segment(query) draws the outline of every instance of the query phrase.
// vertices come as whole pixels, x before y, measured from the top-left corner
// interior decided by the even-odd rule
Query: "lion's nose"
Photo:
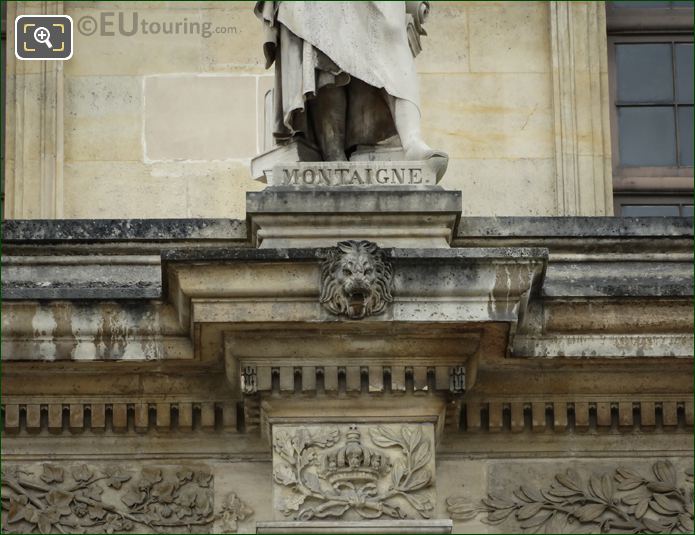
[[[368,282],[366,278],[362,275],[358,275],[353,278],[353,287],[365,289],[368,288]]]

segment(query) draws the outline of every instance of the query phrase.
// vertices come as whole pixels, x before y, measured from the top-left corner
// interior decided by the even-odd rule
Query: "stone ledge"
[[[602,240],[662,239],[665,245],[674,244],[674,239],[692,239],[694,233],[692,219],[679,217],[639,217],[635,218],[599,217],[464,217],[460,219],[453,246],[482,246],[481,242],[493,240],[501,242],[518,239],[532,240],[536,243],[564,240],[568,243],[573,240],[587,239]],[[48,242],[64,242],[171,241],[210,241],[247,240],[246,221],[230,219],[79,219],[47,220],[37,219],[33,220],[5,220],[2,224],[2,239],[5,244],[42,244]],[[403,194],[408,190],[402,189],[390,193]],[[688,250],[693,251],[690,244]]]
[[[263,534],[288,533],[308,534],[321,533],[358,533],[362,534],[377,533],[398,533],[402,534],[417,533],[451,533],[453,528],[453,520],[445,519],[439,520],[403,520],[381,521],[323,521],[289,522],[282,521],[272,522],[256,522],[256,533]]]
[[[5,220],[2,225],[2,242],[9,243],[77,242],[148,241],[213,240],[247,240],[246,221],[231,219],[81,219],[47,220]]]
[[[4,299],[21,299],[25,300],[52,299],[156,299],[161,297],[162,283],[160,257],[155,255],[144,256],[128,255],[100,255],[78,256],[44,255],[46,256],[10,256],[2,258],[2,290]]]
[[[444,190],[437,186],[409,187],[341,187],[339,188],[311,188],[270,187],[261,192],[247,192],[247,216],[253,246],[264,248],[307,247],[326,247],[347,239],[375,241],[380,247],[448,248],[461,212],[461,192]]]
[[[309,205],[322,205],[321,213],[334,211],[341,213],[375,213],[392,212],[403,213],[428,211],[461,213],[461,191],[445,191],[439,187],[417,188],[404,187],[396,189],[385,187],[373,187],[368,189],[356,187],[343,187],[339,189],[309,189],[274,187],[258,192],[247,192],[247,213],[305,213]]]
[[[189,249],[185,248],[172,249],[162,252],[162,260],[166,262],[237,261],[258,261],[262,262],[273,261],[321,261],[330,249],[325,247],[317,248],[303,248],[254,249],[242,248],[237,249],[219,248]],[[543,248],[517,248],[501,247],[503,248],[448,249],[428,248],[416,249],[388,248],[384,249],[392,260],[407,261],[420,261],[425,259],[429,262],[445,261],[459,259],[486,261],[492,259],[546,259],[549,253]]]
[[[624,238],[647,237],[693,237],[693,220],[685,217],[461,217],[456,239],[487,237],[522,237],[555,238],[559,237],[572,238],[594,237],[599,238],[620,237]]]

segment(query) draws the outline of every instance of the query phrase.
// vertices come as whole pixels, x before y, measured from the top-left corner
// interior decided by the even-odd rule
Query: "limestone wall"
[[[19,62],[8,48],[7,196],[5,213],[12,218],[67,218],[244,217],[244,192],[263,188],[249,179],[248,162],[264,147],[264,95],[272,85],[272,71],[264,70],[261,28],[249,2],[32,2],[9,5],[8,21],[17,14],[65,12],[75,20],[74,58],[66,62]],[[607,115],[605,57],[605,27],[602,3],[490,2],[438,2],[433,5],[417,66],[420,76],[424,133],[431,144],[448,152],[452,159],[443,187],[464,190],[464,215],[604,215],[611,211]],[[10,24],[7,43],[14,41]],[[163,34],[165,27],[178,34]]]

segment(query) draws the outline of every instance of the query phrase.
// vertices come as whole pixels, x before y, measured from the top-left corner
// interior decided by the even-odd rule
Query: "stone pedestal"
[[[461,207],[461,193],[457,191],[446,191],[437,186],[373,186],[306,187],[276,186],[260,192],[247,193],[247,216],[253,245],[262,248],[289,248],[334,246],[337,242],[348,239],[374,241],[381,247],[424,248],[448,248],[460,217]]]

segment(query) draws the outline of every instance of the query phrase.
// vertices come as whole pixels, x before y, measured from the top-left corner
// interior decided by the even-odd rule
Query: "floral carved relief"
[[[455,520],[470,521],[481,515],[482,522],[531,533],[693,533],[693,472],[690,468],[680,475],[670,461],[656,461],[651,468],[651,474],[643,474],[623,466],[602,474],[584,473],[571,469],[556,474],[548,486],[521,485],[508,496],[489,495],[478,504],[472,504],[465,498],[456,496],[446,499],[450,516]]]
[[[209,531],[218,519],[223,532],[235,532],[238,522],[254,513],[234,494],[229,494],[218,512],[214,511],[213,474],[204,469],[181,467],[146,467],[136,470],[117,465],[107,466],[101,469],[85,464],[66,467],[48,463],[41,465],[40,471],[19,466],[3,466],[2,481],[3,533],[37,533],[203,532]]]

